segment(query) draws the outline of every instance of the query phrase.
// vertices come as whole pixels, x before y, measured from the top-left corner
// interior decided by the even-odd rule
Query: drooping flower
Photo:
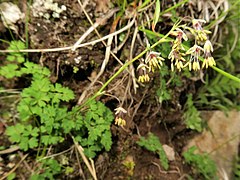
[[[141,64],[137,67],[138,75],[139,73],[138,82],[144,83],[147,82],[151,81],[150,80],[150,78],[147,72],[147,71],[149,68],[146,64],[142,63],[139,63]]]
[[[212,31],[205,30],[202,28],[202,24],[205,23],[206,23],[206,21],[201,19],[193,19],[192,22],[193,30],[192,28],[188,28],[190,31],[195,37],[197,42],[204,42],[208,39],[207,34],[210,34],[211,32]]]
[[[178,40],[182,41],[182,39],[186,41],[188,40],[188,38],[184,31],[183,32],[180,28],[176,28],[176,30],[172,32],[171,31],[171,35],[176,36]]]
[[[122,127],[126,125],[126,120],[120,117],[116,117],[115,120],[115,125],[117,125]]]
[[[148,64],[149,72],[154,72],[156,68],[157,69],[161,69],[159,68],[163,65],[162,61],[164,61],[164,58],[161,57],[159,52],[152,52],[154,51],[150,52],[145,60],[145,63]]]
[[[184,67],[183,62],[185,62],[186,61],[184,57],[183,58],[184,54],[185,53],[181,53],[180,51],[173,49],[169,54],[168,58],[171,59],[171,70],[174,71],[174,66],[176,66],[176,67],[180,72]]]
[[[189,49],[186,53],[186,54],[190,54],[191,55],[190,58],[189,62],[184,66],[187,66],[188,64],[189,68],[190,72],[192,68],[195,71],[200,70],[199,56],[200,56],[201,51],[203,51],[205,50],[201,47],[195,44],[194,46]]]
[[[205,25],[206,21],[202,19],[193,19],[192,21],[192,25],[195,30],[203,30],[202,26],[203,22]]]
[[[113,110],[116,111],[115,114],[116,115],[123,113],[126,114],[127,112],[124,108],[120,107],[117,108]]]
[[[122,127],[126,125],[126,120],[124,118],[124,114],[128,113],[127,112],[124,108],[120,107],[119,107],[115,109],[116,113],[115,111],[116,118],[115,116],[115,125],[121,126]]]
[[[204,45],[204,60],[202,66],[203,69],[204,67],[208,68],[208,66],[216,66],[216,63],[214,59],[211,54],[212,51],[213,53],[213,48],[211,42],[208,40],[207,40]]]

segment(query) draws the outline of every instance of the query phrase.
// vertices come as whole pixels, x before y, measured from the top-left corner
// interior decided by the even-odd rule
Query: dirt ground
[[[196,133],[185,128],[183,117],[183,107],[187,99],[186,93],[195,93],[202,83],[200,79],[189,81],[185,76],[181,76],[181,86],[176,87],[172,86],[168,87],[173,92],[174,96],[171,100],[159,104],[156,100],[155,90],[161,80],[159,76],[154,77],[156,83],[151,83],[144,86],[140,86],[135,94],[133,83],[127,72],[124,71],[108,85],[105,91],[107,95],[97,98],[113,111],[118,107],[118,102],[115,97],[119,98],[128,111],[128,113],[125,118],[127,123],[123,128],[112,124],[111,128],[113,141],[112,149],[108,152],[102,152],[94,159],[96,171],[98,178],[103,180],[118,179],[137,179],[141,180],[146,179],[166,180],[187,179],[187,174],[189,174],[195,179],[199,179],[203,178],[195,175],[190,166],[184,163],[182,155],[182,151],[188,140],[194,137]],[[28,26],[29,30],[29,48],[34,49],[47,49],[72,46],[92,25],[86,16],[87,13],[93,23],[106,16],[107,13],[113,9],[108,0],[100,1],[82,1],[89,3],[84,4],[84,13],[77,0],[68,1],[57,0],[59,8],[63,4],[67,9],[62,11],[59,18],[54,18],[51,10],[43,11],[51,14],[49,19],[38,15],[34,16],[31,8]],[[28,57],[31,61],[42,65],[49,68],[51,72],[51,79],[52,83],[57,82],[73,90],[76,96],[74,101],[67,105],[70,108],[77,104],[81,95],[89,86],[99,71],[105,56],[107,39],[105,45],[101,42],[91,45],[79,48],[74,51],[70,50],[61,50],[53,52],[41,52],[29,53]],[[170,167],[168,171],[164,171],[156,154],[138,146],[136,143],[140,136],[145,136],[150,132],[159,137],[161,143],[172,147],[175,153],[175,160],[170,162]],[[5,124],[6,120],[13,119],[17,120],[16,104],[19,98],[18,94],[14,94],[14,99],[8,98],[0,98],[1,119],[5,119],[0,124],[0,146],[9,147],[11,144],[4,133],[5,127],[11,124]],[[78,170],[78,163],[75,161],[77,157],[72,148],[72,144],[66,141],[58,145],[54,153],[59,153],[70,148],[68,152],[65,153],[72,165],[77,170],[68,176],[64,175],[55,178],[57,179],[89,179],[91,176],[82,162],[82,171]],[[105,36],[116,29],[122,28],[130,22],[132,18],[131,14],[136,6],[133,2],[128,8],[123,16],[116,22],[116,12],[106,21],[97,27],[97,31],[101,37]],[[134,57],[146,48],[137,39],[135,45],[130,55],[130,52],[133,35],[136,25],[129,29],[129,36],[126,40],[125,44],[117,51],[116,55],[123,64],[130,56]],[[101,86],[105,82],[121,67],[121,64],[111,55],[108,64],[104,72],[97,81],[86,93],[84,100],[94,94]],[[19,151],[13,151],[0,156],[0,173],[9,172],[24,156],[23,152]],[[28,157],[17,167],[16,172],[18,179],[27,179],[35,165],[34,160],[35,155],[34,152],[28,152]],[[29,77],[22,77],[9,80],[2,78],[0,85],[7,89],[22,89],[29,86],[30,82]],[[156,31],[161,29],[161,33],[167,32],[172,25],[169,17],[166,14],[164,23],[157,27]],[[21,38],[26,39],[24,21],[18,23],[18,34],[14,34],[15,38]],[[82,42],[87,42],[99,39],[97,32],[93,31]],[[132,172],[123,165],[125,160],[130,160],[134,162],[135,166]],[[3,28],[1,31],[1,39],[7,39],[11,38],[8,30]],[[177,15],[186,10],[190,11],[187,4],[178,8]],[[27,13],[27,8],[23,1],[18,4],[22,12]],[[135,22],[136,24],[147,23],[145,18],[139,16]],[[166,8],[173,5],[172,1],[163,1],[162,6]],[[119,40],[114,39],[111,45],[113,49],[120,44]],[[154,13],[154,7],[150,7],[146,13]],[[144,38],[144,33],[138,32],[138,38]],[[0,49],[6,49],[6,45],[2,44]],[[75,73],[74,68],[79,70]],[[5,58],[1,57],[1,62]]]

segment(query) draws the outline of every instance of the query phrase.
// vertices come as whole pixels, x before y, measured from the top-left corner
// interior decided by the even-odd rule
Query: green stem
[[[219,73],[230,79],[240,83],[240,78],[237,77],[233,75],[222,70],[217,67],[212,66],[211,68],[218,72]]]
[[[174,9],[175,9],[183,4],[187,3],[189,0],[186,0],[182,1],[178,3],[173,6],[172,6],[159,14],[159,16],[161,16],[166,13]]]
[[[122,66],[121,67],[113,76],[109,78],[107,82],[105,82],[101,88],[91,97],[85,102],[80,106],[80,109],[94,99],[99,96],[102,95],[103,91],[108,85],[110,83],[122,72],[131,64],[135,61],[141,57],[151,49],[162,43],[167,42],[167,38],[171,32],[177,28],[180,22],[177,22],[168,33],[150,47],[148,47],[138,55],[134,58],[132,60],[128,61]]]

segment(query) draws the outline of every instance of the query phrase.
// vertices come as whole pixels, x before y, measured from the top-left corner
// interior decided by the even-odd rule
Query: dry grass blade
[[[97,180],[97,178],[93,162],[91,162],[91,166],[89,161],[83,152],[84,150],[75,140],[73,136],[72,138],[74,142],[75,146],[77,149],[82,158],[88,169],[94,180]]]
[[[119,8],[115,8],[113,9],[106,15],[102,18],[96,20],[96,22],[83,34],[77,42],[73,45],[72,50],[74,51],[78,48],[78,44],[79,46],[89,34],[93,31],[100,25],[102,25],[110,18],[119,10]],[[79,3],[82,9],[83,11],[84,9],[84,8],[81,2],[79,1],[81,0],[78,0]]]
[[[19,146],[13,146],[13,147],[3,150],[0,151],[0,155],[4,154],[8,154],[13,152],[19,150]]]

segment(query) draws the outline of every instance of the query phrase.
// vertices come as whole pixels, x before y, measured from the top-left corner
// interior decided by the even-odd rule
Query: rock
[[[175,153],[173,148],[165,144],[162,146],[164,150],[169,161],[174,161],[175,159]]]
[[[6,28],[9,28],[15,31],[17,31],[17,27],[15,25],[16,22],[23,19],[25,15],[20,10],[17,5],[14,4],[10,2],[4,2],[0,4],[1,18],[3,23]]]
[[[205,130],[194,138],[190,140],[186,147],[184,148],[185,150],[192,146],[198,147],[199,154],[204,152],[209,153],[210,157],[215,161],[218,168],[219,174],[221,174],[225,171],[228,177],[231,178],[232,172],[233,160],[238,154],[238,147],[240,140],[240,112],[234,111],[228,112],[227,115],[223,112],[219,111],[212,111],[211,113],[212,115],[207,122],[208,124],[209,130]],[[209,116],[209,112],[203,112],[203,116]]]

